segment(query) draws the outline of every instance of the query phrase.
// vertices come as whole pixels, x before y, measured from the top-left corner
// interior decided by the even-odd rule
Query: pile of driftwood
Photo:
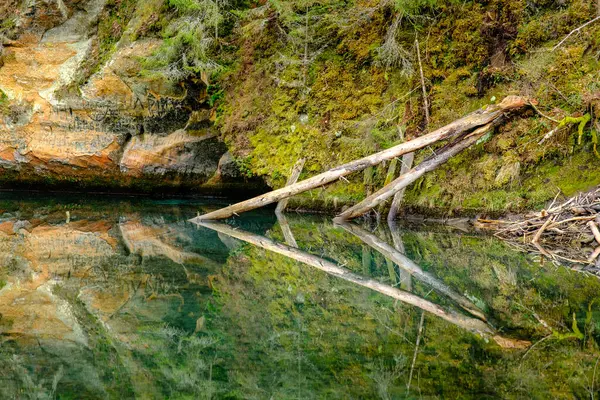
[[[600,187],[592,191],[575,196],[560,204],[555,199],[550,206],[540,212],[532,213],[513,219],[497,220],[481,219],[477,220],[477,225],[482,228],[496,230],[495,235],[505,240],[514,247],[526,252],[536,254],[555,263],[566,264],[582,269],[600,272]]]

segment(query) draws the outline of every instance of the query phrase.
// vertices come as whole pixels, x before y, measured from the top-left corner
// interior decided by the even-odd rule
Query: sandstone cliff
[[[261,187],[256,181],[248,182],[243,179],[213,127],[213,119],[206,103],[206,86],[200,82],[192,89],[160,79],[140,77],[140,59],[150,54],[160,41],[149,39],[129,42],[125,39],[117,43],[109,58],[96,66],[96,72],[86,70],[97,51],[98,20],[103,17],[106,0],[49,0],[40,2],[10,1],[0,6],[0,17],[4,22],[0,67],[0,181],[3,186],[56,185],[73,189],[87,188],[104,190],[117,189],[172,192],[174,188],[201,192],[231,194],[234,187],[244,187],[250,191]]]

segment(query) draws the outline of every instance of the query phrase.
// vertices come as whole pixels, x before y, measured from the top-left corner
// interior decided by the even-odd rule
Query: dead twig
[[[561,122],[543,113],[538,109],[534,103],[535,102],[530,102],[531,107],[540,115],[545,118],[556,123],[557,123]]]
[[[558,125],[558,126],[548,132],[538,143],[538,145],[540,145],[542,144],[553,136],[559,129],[563,127],[562,125]]]
[[[523,355],[521,359],[521,361],[528,355],[531,350],[539,344],[552,337],[552,334],[551,334],[544,337],[538,341],[528,348],[528,349]]]
[[[587,22],[573,30],[564,38],[556,45],[552,48],[552,51],[554,51],[559,47],[570,37],[575,33],[580,32],[582,29],[596,21],[600,20],[600,16],[598,16]]]
[[[426,122],[426,128],[428,127],[430,122],[429,107],[426,87],[422,64],[421,59],[418,39],[415,39],[415,42],[419,66],[421,83],[423,95],[423,101],[424,111]]]
[[[553,218],[551,217],[550,216],[537,232],[532,240],[532,243],[539,243],[540,238],[549,224],[553,221]]]
[[[587,216],[583,217],[575,217],[556,222],[551,225],[550,225],[549,229],[560,225],[568,222],[579,221],[588,221],[595,218],[595,216]]]

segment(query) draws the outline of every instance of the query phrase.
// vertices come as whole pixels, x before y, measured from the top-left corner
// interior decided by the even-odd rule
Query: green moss
[[[0,91],[0,116],[2,116],[6,115],[11,112],[10,111],[9,107],[10,103],[10,101],[7,95],[1,90]]]
[[[109,0],[107,3],[103,12],[103,18],[101,18],[98,27],[99,49],[99,57],[98,64],[102,65],[114,51],[116,43],[120,40],[126,28],[136,9],[137,0]]]
[[[128,27],[129,40],[150,35],[165,40],[159,52],[145,62],[157,61],[161,71],[174,60],[182,60],[186,78],[196,78],[208,70],[207,59],[222,67],[210,77],[215,89],[207,101],[217,115],[216,123],[228,147],[241,162],[246,176],[262,176],[273,188],[282,186],[297,158],[308,158],[301,179],[394,145],[444,125],[483,106],[513,94],[537,98],[540,109],[558,121],[600,115],[597,94],[600,90],[599,78],[600,24],[593,24],[550,51],[564,36],[596,13],[592,3],[576,0],[561,5],[551,1],[516,1],[458,2],[453,0],[380,2],[375,0],[303,2],[299,0],[270,1],[260,6],[248,1],[228,2],[227,11],[206,20],[213,46],[201,47],[204,30],[178,30],[173,22],[199,16],[204,3],[194,0],[160,1],[110,0],[99,24],[95,55],[90,62],[90,73],[105,62]],[[463,213],[520,211],[541,206],[559,191],[566,196],[598,184],[597,162],[594,158],[599,134],[583,125],[579,132],[566,124],[548,142],[538,146],[540,139],[557,124],[530,111],[506,124],[488,141],[456,157],[439,170],[426,175],[407,190],[405,205],[423,212]],[[297,197],[292,204],[303,208],[337,209],[361,199],[368,190],[361,173],[342,181]],[[389,37],[411,67],[394,67],[381,61],[380,50]],[[414,43],[419,39],[423,71],[430,107],[430,122],[426,125]],[[375,189],[383,185],[387,172],[386,164],[375,169],[371,184]],[[416,160],[422,160],[432,149],[420,150]],[[393,23],[401,13],[403,17],[393,33]]]

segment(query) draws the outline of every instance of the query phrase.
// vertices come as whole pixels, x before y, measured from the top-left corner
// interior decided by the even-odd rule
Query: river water
[[[599,378],[600,286],[599,278],[538,261],[515,251],[494,238],[457,228],[401,224],[393,228],[369,225],[335,225],[327,217],[290,214],[278,219],[270,210],[246,214],[226,223],[198,226],[187,221],[198,213],[218,208],[222,204],[204,200],[163,200],[69,196],[46,197],[36,193],[0,194],[0,398],[71,399],[177,398],[278,399],[529,398],[598,398]]]

